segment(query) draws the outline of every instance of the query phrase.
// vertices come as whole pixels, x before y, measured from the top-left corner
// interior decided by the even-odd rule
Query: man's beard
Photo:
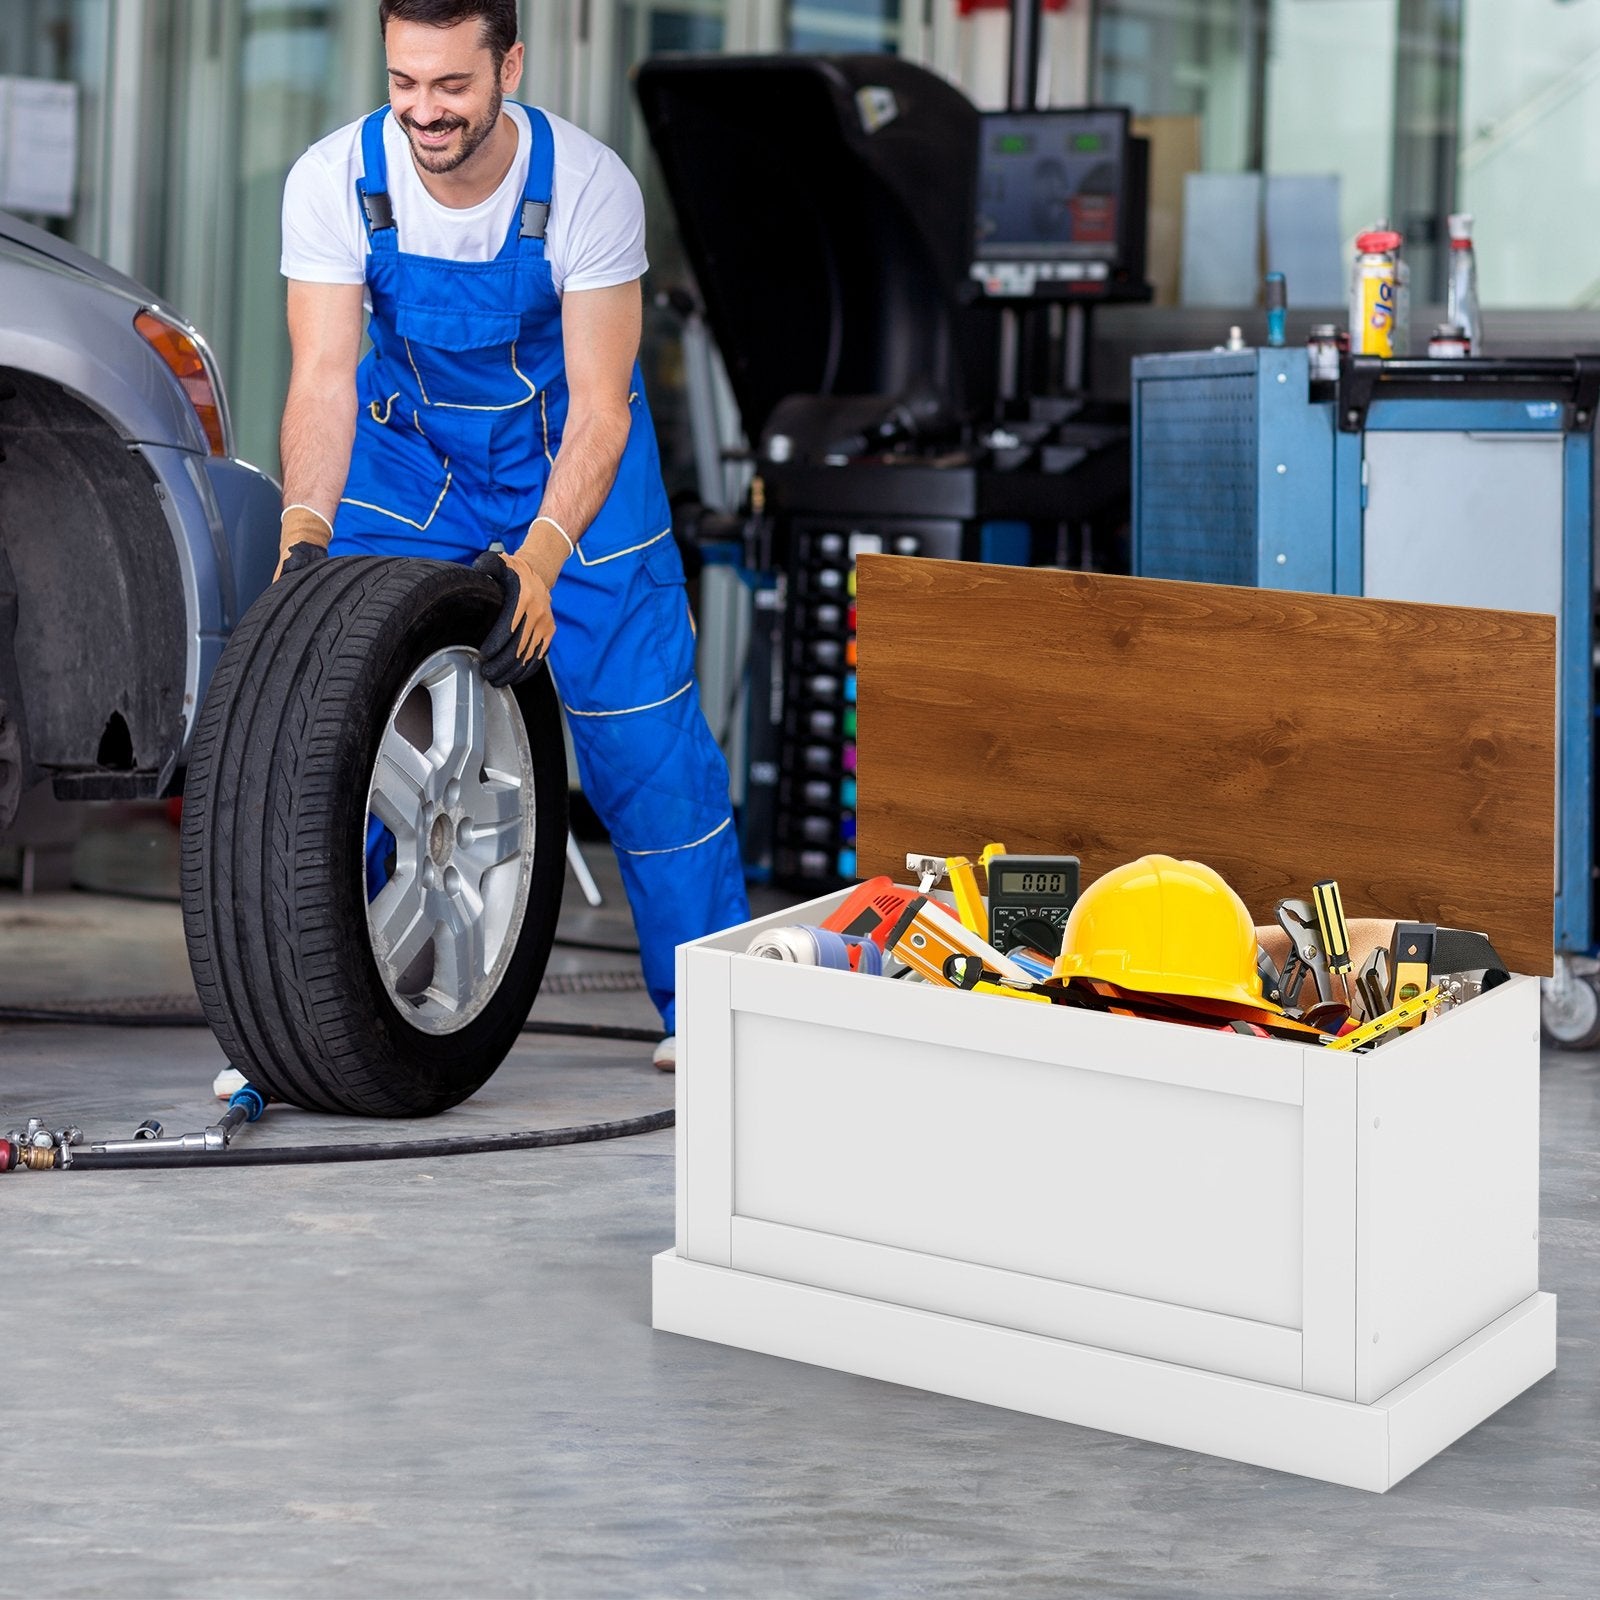
[[[459,118],[442,118],[426,126],[425,131],[435,132],[457,127],[465,130],[456,149],[431,150],[419,144],[413,136],[410,140],[415,160],[429,173],[438,175],[456,170],[474,155],[493,132],[502,111],[503,94],[496,82],[486,115],[479,123],[468,124]],[[401,121],[409,136],[421,126],[406,115]]]

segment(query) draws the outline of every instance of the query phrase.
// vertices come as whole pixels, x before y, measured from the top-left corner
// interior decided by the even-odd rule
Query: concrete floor
[[[665,1132],[603,1145],[434,1161],[205,1172],[31,1174],[0,1177],[7,1430],[0,1446],[0,1592],[119,1597],[430,1596],[1132,1596],[1595,1597],[1600,1579],[1600,1056],[1551,1055],[1545,1068],[1543,1286],[1561,1295],[1560,1370],[1382,1498],[650,1331],[649,1258],[673,1238],[672,1134]],[[216,1047],[202,1031],[0,1026],[0,1128],[32,1114],[77,1121],[92,1135],[124,1133],[153,1111],[175,1129],[211,1121]],[[0,889],[0,1004],[180,992],[188,985],[175,907],[78,894],[27,901]],[[641,1046],[529,1038],[474,1102],[427,1126],[433,1134],[552,1125],[657,1109],[672,1097]],[[81,876],[138,888],[165,883],[172,840],[153,825],[80,847]],[[414,1125],[359,1125],[274,1107],[251,1142],[405,1137]],[[594,850],[608,905],[589,913],[569,881],[565,931],[587,938],[630,939],[609,852]],[[644,996],[542,998],[535,1015],[649,1025]],[[557,969],[616,971],[625,957],[566,949]]]

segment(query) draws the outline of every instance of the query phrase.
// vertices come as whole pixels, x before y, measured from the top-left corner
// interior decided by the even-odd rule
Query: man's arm
[[[556,628],[549,594],[563,565],[610,493],[631,427],[630,386],[642,328],[642,295],[638,280],[614,287],[569,292],[562,301],[563,348],[570,402],[560,442],[538,514],[518,549],[504,557],[491,555],[480,558],[479,567],[514,576],[515,586],[507,584],[507,606],[483,645],[485,678],[496,685],[522,681],[544,657]]]
[[[642,297],[639,281],[608,288],[574,291],[564,296],[562,311],[563,345],[569,401],[561,442],[540,509],[577,541],[599,511],[611,489],[631,426],[630,387],[642,329]]]
[[[280,436],[285,508],[307,508],[331,528],[349,468],[355,430],[356,402],[355,378],[363,327],[363,286],[289,281],[287,302],[292,365]],[[297,538],[316,537],[316,523],[286,512],[283,554]]]

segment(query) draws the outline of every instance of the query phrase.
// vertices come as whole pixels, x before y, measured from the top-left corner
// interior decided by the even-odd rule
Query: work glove
[[[473,569],[490,574],[499,583],[504,596],[501,611],[481,647],[482,674],[486,683],[496,687],[510,687],[529,681],[542,667],[556,628],[550,594],[562,563],[573,548],[562,529],[547,519],[536,519],[519,549],[513,553],[486,552],[475,560]]]
[[[326,560],[333,530],[327,519],[306,505],[294,504],[285,509],[280,520],[280,546],[279,561],[273,577],[274,582],[283,576],[304,570],[319,561]]]

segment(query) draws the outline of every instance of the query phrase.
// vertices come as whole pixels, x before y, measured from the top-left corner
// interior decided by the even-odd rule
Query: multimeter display
[[[1074,856],[1047,857],[991,856],[988,867],[989,903],[989,943],[1004,953],[1021,945],[1052,957],[1059,955],[1065,926],[1079,893],[1080,861]]]
[[[998,875],[998,885],[1000,893],[1007,896],[1041,896],[1047,898],[1058,898],[1069,895],[1075,898],[1077,889],[1077,872],[1034,870],[1006,872]]]

